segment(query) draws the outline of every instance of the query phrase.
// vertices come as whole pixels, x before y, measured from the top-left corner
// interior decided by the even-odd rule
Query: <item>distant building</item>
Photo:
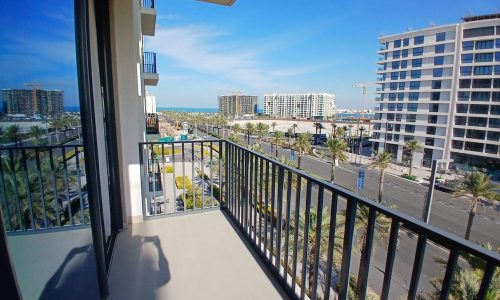
[[[274,117],[281,118],[319,119],[326,119],[334,116],[336,107],[335,102],[335,95],[328,93],[312,93],[290,94],[282,94],[274,93],[264,95],[264,114]]]
[[[7,114],[22,114],[28,116],[34,116],[41,115],[39,116],[57,117],[63,113],[64,96],[63,91],[57,90],[47,90],[35,89],[31,90],[25,89],[2,89],[2,95],[4,111]]]
[[[146,95],[146,113],[149,114],[153,114],[157,113],[156,96],[152,95],[151,96],[148,92]]]
[[[256,114],[257,110],[257,106],[258,96],[238,95],[230,95],[226,96],[218,96],[218,112],[225,116],[235,116],[252,115]]]

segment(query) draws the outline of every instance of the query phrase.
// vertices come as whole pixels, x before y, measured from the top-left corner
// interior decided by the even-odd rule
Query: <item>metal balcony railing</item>
[[[151,73],[155,74],[157,73],[156,62],[156,53],[152,52],[144,52],[143,59],[143,72],[146,73]]]
[[[146,8],[155,8],[155,1],[153,0],[141,0],[141,7]]]
[[[35,230],[90,224],[88,201],[86,186],[83,145],[59,145],[57,146],[20,147],[0,147],[0,201],[6,230],[10,232]]]
[[[403,295],[392,294],[394,278],[395,269],[401,268],[401,258],[398,249],[404,243],[414,254],[410,261],[403,263],[406,267],[403,274],[411,275],[405,294],[410,300],[423,295],[419,287],[428,275],[423,267],[424,259],[443,260],[444,265],[435,294],[442,299],[448,298],[456,274],[463,265],[459,258],[472,255],[482,261],[480,269],[482,276],[477,287],[477,299],[484,299],[496,268],[500,265],[500,255],[442,230],[408,216],[385,205],[368,199],[329,182],[312,176],[291,166],[232,142],[219,140],[169,142],[139,143],[141,161],[144,217],[149,218],[206,209],[222,209],[237,226],[244,237],[263,260],[274,276],[292,298],[331,299],[346,299],[356,293],[356,298],[365,299],[368,292],[373,293],[368,286],[374,282],[376,270],[370,270],[373,248],[382,241],[378,237],[381,231],[387,233],[385,267],[380,283],[381,299],[399,298]],[[359,261],[359,269],[354,271],[351,267],[354,260]],[[360,257],[354,256],[357,243]]]

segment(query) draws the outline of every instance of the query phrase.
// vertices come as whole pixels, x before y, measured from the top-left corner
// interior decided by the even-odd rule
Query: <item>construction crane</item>
[[[40,89],[41,89],[42,85],[41,83],[25,83],[24,85],[27,87],[32,89],[33,93],[33,104],[34,114],[36,115],[38,112],[38,103],[36,95],[36,91]]]

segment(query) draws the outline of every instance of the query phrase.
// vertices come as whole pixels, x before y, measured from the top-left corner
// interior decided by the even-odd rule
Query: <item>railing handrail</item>
[[[8,146],[0,146],[0,151],[13,150],[47,150],[61,148],[73,148],[77,147],[82,148],[85,146],[82,144],[76,144],[68,145],[64,144],[66,145],[48,145],[28,146],[14,146],[16,145]]]
[[[146,8],[153,8],[154,10],[155,6],[154,0],[141,0],[141,7]]]

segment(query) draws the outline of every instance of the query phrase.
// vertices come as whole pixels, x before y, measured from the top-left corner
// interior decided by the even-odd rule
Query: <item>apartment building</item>
[[[57,117],[64,112],[64,92],[59,90],[26,89],[2,89],[2,95],[4,111],[7,114],[22,114],[28,116],[40,116]]]
[[[373,142],[377,151],[389,151],[398,162],[406,160],[404,153],[404,143],[409,140],[417,140],[425,146],[423,152],[415,154],[412,164],[429,166],[434,159],[453,159],[458,166],[462,164],[483,168],[500,169],[499,147],[500,123],[500,14],[489,15],[463,18],[462,23],[434,27],[378,38],[381,45],[378,71],[377,106],[375,113]]]
[[[240,95],[235,94],[235,95],[224,96],[226,95],[218,96],[218,110],[219,114],[226,116],[236,116],[251,115],[256,114],[257,110],[258,96]]]
[[[274,93],[264,95],[264,114],[267,115],[278,118],[288,118],[311,119],[327,119],[334,116],[336,108],[335,101],[335,95],[327,93],[311,93],[289,94]]]

